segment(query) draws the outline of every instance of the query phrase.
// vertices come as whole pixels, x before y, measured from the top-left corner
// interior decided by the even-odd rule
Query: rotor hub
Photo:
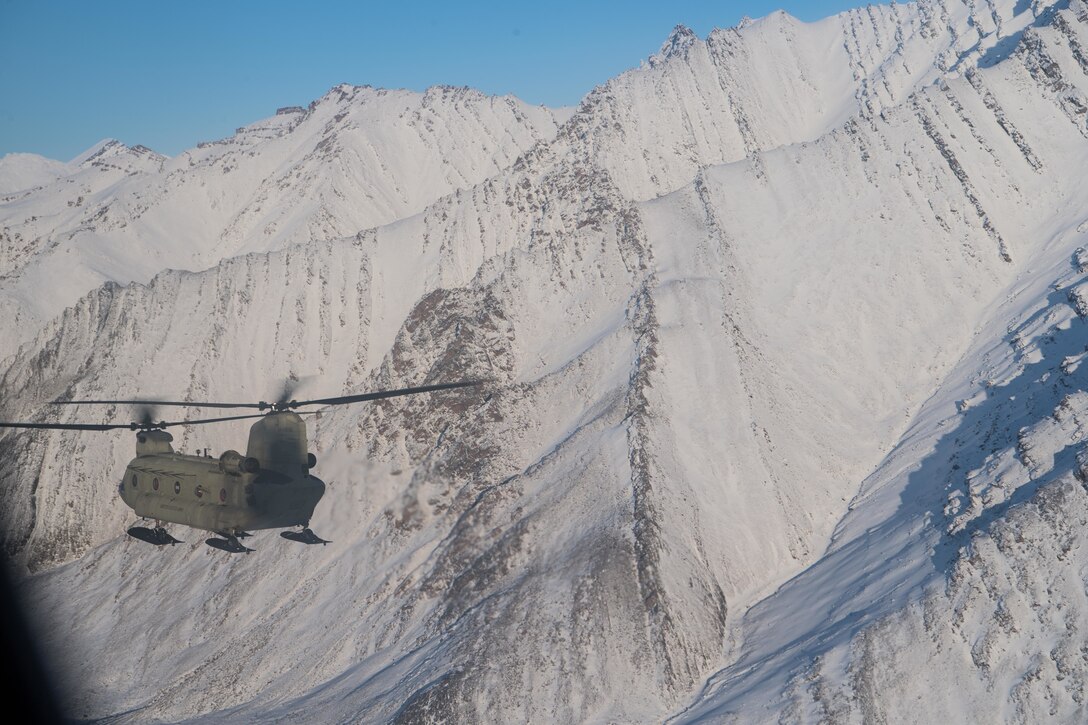
[[[271,412],[285,412],[297,407],[300,405],[295,399],[290,401],[278,401],[274,403],[269,403],[265,401],[261,401],[258,405],[258,409],[263,411],[267,410]]]

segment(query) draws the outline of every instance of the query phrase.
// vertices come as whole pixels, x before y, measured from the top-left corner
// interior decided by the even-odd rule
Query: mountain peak
[[[119,146],[125,146],[119,141],[112,138],[105,138],[96,143],[74,158],[69,163],[73,166],[80,166],[104,154],[109,152]]]
[[[661,47],[659,54],[665,58],[669,58],[682,53],[693,44],[698,41],[698,37],[692,29],[682,24],[678,24],[673,29]]]
[[[653,67],[672,58],[685,56],[689,48],[700,40],[693,30],[682,24],[677,24],[663,43],[659,51],[648,59],[649,65]]]
[[[70,166],[83,167],[97,164],[109,158],[129,157],[133,158],[148,159],[156,163],[163,161],[166,157],[145,146],[138,144],[133,146],[129,146],[119,140],[108,138],[97,143],[71,161]]]

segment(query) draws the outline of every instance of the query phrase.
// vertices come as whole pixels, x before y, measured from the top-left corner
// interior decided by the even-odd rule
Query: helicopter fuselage
[[[215,532],[228,532],[306,526],[325,491],[325,484],[319,479],[306,473],[293,477],[272,471],[232,474],[222,471],[217,458],[176,454],[140,456],[130,462],[119,488],[122,500],[141,517],[179,524]]]
[[[306,526],[325,491],[325,483],[308,472],[316,463],[316,458],[306,452],[305,424],[298,415],[287,411],[268,414],[251,428],[248,458],[234,451],[227,451],[217,458],[176,453],[170,444],[172,437],[162,430],[141,431],[137,436],[137,455],[128,465],[118,490],[122,499],[138,516],[225,534],[252,530]]]

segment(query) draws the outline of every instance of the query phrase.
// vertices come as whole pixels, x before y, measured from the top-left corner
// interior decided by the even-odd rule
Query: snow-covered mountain
[[[253,251],[271,251],[295,243],[336,238],[415,214],[436,199],[494,175],[539,141],[550,139],[570,111],[529,106],[512,97],[490,97],[468,88],[433,87],[424,94],[341,85],[307,107],[282,107],[274,117],[238,129],[231,138],[203,144],[169,160],[141,146],[129,147],[117,141],[105,141],[68,164],[68,171],[43,186],[6,194],[0,201],[0,305],[4,312],[0,358],[9,355],[43,323],[104,282],[145,282],[164,268],[204,269],[226,258]],[[6,157],[0,172],[21,159]]]
[[[780,13],[699,39],[679,27],[644,65],[598,87],[571,115],[442,88],[423,95],[338,87],[306,111],[293,110],[172,160],[110,143],[94,152],[118,160],[92,174],[94,161],[5,203],[5,298],[22,330],[0,377],[4,419],[81,420],[129,415],[127,410],[52,409],[51,399],[155,394],[180,399],[268,399],[288,377],[302,378],[307,396],[466,378],[489,379],[487,388],[332,409],[309,427],[329,490],[312,523],[332,544],[317,551],[259,532],[251,557],[228,557],[178,529],[187,545],[160,551],[122,535],[131,513],[115,496],[115,482],[133,450],[126,434],[12,432],[0,438],[4,549],[35,573],[23,587],[52,649],[63,656],[73,714],[126,720],[519,721],[550,722],[779,721],[1084,719],[1087,554],[1079,526],[1088,516],[1082,357],[1088,349],[1088,6],[1083,1],[964,3],[947,0],[861,9],[808,25]],[[105,174],[95,205],[116,208],[125,225],[76,232],[100,262],[64,262],[68,243],[39,223],[84,175]],[[240,447],[245,424],[182,430],[180,449]],[[32,303],[35,276],[65,268],[72,298]],[[437,104],[431,135],[418,133],[427,97]],[[140,270],[120,250],[144,249]],[[155,202],[135,214],[137,191]]]

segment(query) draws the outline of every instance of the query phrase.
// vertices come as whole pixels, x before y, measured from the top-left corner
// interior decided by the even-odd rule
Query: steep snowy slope
[[[1043,418],[1061,402],[1040,396],[1036,419],[1014,414],[1025,393],[1004,384],[1017,369],[997,352],[980,368],[981,353],[1056,282],[1079,305],[1067,260],[1084,235],[1086,132],[1088,7],[1076,0],[1067,7],[996,6],[1006,30],[1032,27],[1005,45],[993,35],[928,65],[957,70],[911,94],[905,81],[878,114],[863,110],[813,141],[783,146],[706,169],[693,162],[686,182],[662,185],[609,154],[608,124],[588,124],[612,92],[606,84],[549,143],[537,145],[503,173],[440,199],[414,216],[366,232],[223,260],[203,273],[162,272],[146,285],[105,285],[47,324],[0,377],[5,417],[83,420],[129,413],[49,408],[50,399],[154,392],[187,399],[269,397],[287,376],[309,377],[313,395],[466,377],[488,378],[487,388],[338,409],[310,425],[329,491],[312,525],[334,543],[318,552],[260,533],[252,556],[227,558],[179,530],[188,544],[162,552],[117,535],[130,517],[113,492],[132,445],[127,436],[25,432],[0,437],[5,549],[37,571],[26,588],[51,644],[67,663],[73,712],[90,717],[124,713],[131,720],[314,718],[333,721],[656,721],[666,717],[803,715],[823,702],[875,700],[874,713],[901,703],[867,683],[898,674],[895,663],[834,667],[880,639],[873,622],[905,638],[924,583],[941,582],[958,540],[930,558],[933,537],[959,537],[1005,515],[990,472],[944,481],[944,470],[903,477],[948,430],[947,404],[960,399],[972,437],[963,446],[993,445],[993,462],[965,452],[949,471],[1014,470],[1005,449],[1021,426],[1042,421],[1018,443],[1040,477],[1063,435],[1075,435],[1078,397],[1057,433]],[[1077,319],[1055,301],[1053,317],[1028,320],[1017,338],[1030,381],[1043,377],[1047,360],[1076,372]],[[934,4],[891,9],[921,36],[970,14]],[[179,433],[181,448],[240,446],[246,430],[241,424]],[[674,138],[697,138],[686,118],[642,105],[631,117]],[[689,58],[677,49],[622,81],[686,69]],[[1074,490],[1046,488],[1038,510],[1077,499]],[[964,383],[983,369],[998,406]],[[966,641],[985,624],[980,604],[963,630]],[[739,30],[756,39],[782,17]],[[1031,351],[1050,335],[1062,354]],[[862,17],[855,12],[822,27],[844,28]],[[955,601],[974,574],[962,564]],[[997,668],[1004,643],[985,654]],[[1064,453],[1054,477],[1070,468]]]
[[[0,309],[4,309],[0,358],[9,355],[44,322],[105,281],[145,282],[163,268],[202,269],[241,252],[275,250],[294,242],[335,238],[416,213],[433,200],[495,174],[538,141],[552,138],[569,111],[531,107],[511,97],[491,97],[466,88],[435,87],[422,94],[342,85],[307,107],[281,108],[275,117],[241,128],[229,139],[202,145],[168,160],[143,148],[108,142],[73,162],[76,171],[43,188],[6,195],[0,204]],[[40,294],[43,284],[52,287],[51,295]]]
[[[822,559],[746,614],[741,637],[751,645],[735,664],[712,677],[694,705],[676,719],[680,722],[737,717],[750,722],[829,718],[835,722],[899,720],[908,709],[915,718],[970,721],[1083,720],[1088,671],[1082,656],[1088,612],[1085,588],[1086,455],[1084,422],[1088,407],[1082,361],[1088,346],[1084,301],[1088,255],[1078,244],[1088,243],[1088,213],[1077,226],[1066,229],[1035,259],[1032,270],[1015,284],[944,385],[925,406],[903,440],[861,488]]]

